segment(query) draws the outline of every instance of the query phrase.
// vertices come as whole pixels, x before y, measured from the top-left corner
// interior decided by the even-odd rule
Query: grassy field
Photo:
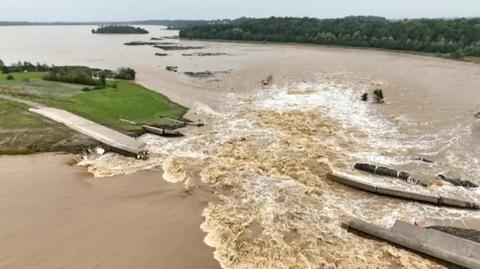
[[[39,72],[20,72],[18,73],[4,74],[0,73],[0,83],[8,82],[7,77],[9,75],[10,75],[14,76],[15,80],[15,81],[28,80],[40,80],[46,74]]]
[[[82,145],[95,143],[93,141],[84,136],[77,133],[62,125],[49,120],[28,111],[26,106],[10,101],[0,99],[0,155],[5,154],[26,154],[38,152],[53,151],[78,151]]]
[[[113,87],[114,82],[109,82],[110,86],[100,90],[82,91],[85,86],[58,82],[45,81],[41,80],[43,73],[13,73],[14,80],[6,80],[6,75],[0,75],[0,93],[20,97],[41,103],[50,106],[67,110],[71,112],[115,129],[128,132],[141,130],[140,126],[128,123],[120,119],[143,123],[157,125],[167,125],[172,123],[165,120],[165,117],[177,119],[182,117],[188,110],[184,107],[172,102],[166,97],[160,94],[149,90],[137,84],[131,82],[121,81],[116,81],[116,87]]]
[[[121,120],[121,119],[155,125],[171,125],[172,123],[163,118],[167,117],[177,119],[182,117],[187,112],[186,108],[172,102],[164,96],[131,82],[121,81],[108,81],[109,86],[103,89],[84,91],[85,85],[46,81],[42,80],[44,73],[12,73],[14,80],[7,80],[7,74],[0,74],[0,94],[18,97],[66,110],[112,128],[128,133],[135,133],[141,131],[141,127]],[[60,151],[77,152],[86,145],[92,145],[97,143],[89,138],[71,130],[65,126],[54,122],[28,111],[27,106],[10,101],[0,99],[0,154],[26,154],[38,152]]]

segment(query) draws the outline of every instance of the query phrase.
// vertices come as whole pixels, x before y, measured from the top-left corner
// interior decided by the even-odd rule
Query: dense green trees
[[[49,70],[50,68],[48,65],[44,64],[36,63],[38,64],[33,64],[29,62],[26,61],[22,62],[20,61],[9,66],[5,65],[0,59],[0,69],[2,73],[19,72],[45,72]]]
[[[98,86],[106,86],[106,81],[99,78],[94,77],[94,73],[92,69],[84,67],[53,67],[44,77],[45,80],[56,81],[79,84]]]
[[[135,80],[136,75],[136,71],[134,69],[123,67],[117,69],[113,76],[115,79],[130,80]]]
[[[58,81],[79,84],[97,86],[105,86],[107,83],[107,78],[110,78],[126,80],[134,80],[136,72],[132,69],[123,67],[119,68],[115,73],[110,70],[93,69],[88,67],[80,66],[64,66],[62,67],[52,67],[49,71],[44,77],[45,80]]]
[[[149,32],[143,28],[130,26],[126,25],[108,25],[106,26],[101,26],[97,29],[92,29],[92,33],[95,34],[148,34]]]
[[[348,17],[340,19],[288,18],[271,17],[264,19],[242,19],[220,24],[214,24],[191,27],[180,31],[180,36],[184,38],[203,39],[244,40],[253,41],[306,43],[379,48],[437,53],[459,58],[466,56],[480,56],[480,19],[427,19],[389,20],[379,17]]]

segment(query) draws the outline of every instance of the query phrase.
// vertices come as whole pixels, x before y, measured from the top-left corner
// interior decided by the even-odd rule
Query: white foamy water
[[[146,135],[141,138],[147,145],[151,158],[146,162],[109,154],[83,162],[99,177],[163,167],[165,179],[172,182],[185,182],[186,187],[193,190],[200,180],[219,189],[219,201],[210,203],[204,213],[206,221],[201,227],[207,234],[206,243],[215,248],[215,256],[224,268],[314,268],[387,267],[391,264],[398,264],[404,267],[431,268],[432,264],[415,255],[379,242],[367,240],[348,233],[340,225],[353,216],[385,226],[391,225],[396,219],[427,224],[429,219],[459,219],[479,216],[476,212],[450,208],[443,208],[373,195],[338,185],[326,179],[326,174],[332,169],[347,171],[379,184],[448,196],[459,196],[476,200],[480,199],[480,192],[451,186],[447,184],[427,188],[411,185],[395,179],[371,177],[352,170],[355,161],[369,162],[399,167],[413,163],[411,152],[424,152],[437,147],[449,147],[448,134],[455,136],[455,132],[415,138],[402,132],[402,127],[381,116],[377,105],[359,101],[359,96],[366,88],[321,79],[317,82],[297,84],[256,91],[253,95],[225,94],[225,104],[231,105],[227,112],[215,111],[202,103],[192,108],[192,112],[207,122],[207,128],[188,128],[186,138],[170,139]]]

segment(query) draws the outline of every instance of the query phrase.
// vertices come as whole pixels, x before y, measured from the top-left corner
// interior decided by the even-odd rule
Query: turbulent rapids
[[[358,160],[408,167],[414,162],[408,155],[414,150],[418,153],[429,152],[444,141],[442,136],[430,139],[411,137],[402,132],[402,127],[378,115],[376,105],[362,102],[359,97],[364,91],[371,90],[372,84],[348,81],[339,77],[321,77],[318,81],[260,90],[254,94],[225,94],[225,102],[229,107],[223,111],[215,111],[200,103],[189,112],[208,123],[204,128],[188,128],[186,138],[174,139],[160,138],[148,135],[142,137],[152,155],[149,161],[140,161],[111,154],[88,156],[79,164],[89,166],[89,171],[99,177],[132,173],[147,169],[162,169],[164,179],[173,183],[183,182],[188,190],[193,191],[200,184],[207,184],[215,188],[218,198],[211,202],[203,213],[205,220],[201,227],[207,234],[205,242],[216,249],[215,257],[224,268],[384,268],[388,267],[433,268],[437,265],[419,256],[378,241],[365,239],[349,233],[340,224],[355,216],[387,227],[396,219],[427,224],[429,219],[468,218],[473,212],[440,208],[376,196],[351,189],[327,180],[326,175],[334,169],[353,173],[352,164]],[[430,189],[412,185],[393,179],[379,178],[377,182],[421,191],[463,196],[479,200],[480,193],[451,187],[435,181]],[[425,170],[432,171],[436,168],[431,165]]]

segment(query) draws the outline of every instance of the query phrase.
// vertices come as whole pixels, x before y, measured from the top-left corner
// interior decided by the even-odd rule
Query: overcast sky
[[[439,17],[480,17],[480,0],[193,0],[192,0],[0,0],[0,21],[10,20],[33,21],[92,21],[162,19],[204,19],[235,18],[243,16],[252,17],[285,16],[304,16],[325,18],[340,17],[351,15],[374,15],[392,18]]]

